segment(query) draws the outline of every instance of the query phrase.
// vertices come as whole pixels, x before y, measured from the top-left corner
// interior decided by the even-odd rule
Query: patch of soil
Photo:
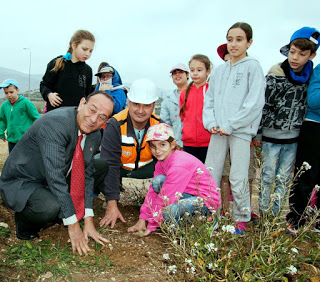
[[[88,274],[84,273],[78,274],[74,274],[73,277],[76,281],[92,281],[93,276],[95,281],[167,281],[171,279],[166,273],[164,268],[162,255],[164,254],[167,246],[165,240],[158,234],[152,234],[147,237],[140,237],[127,232],[127,227],[135,224],[139,216],[139,207],[124,206],[120,204],[119,207],[120,211],[126,220],[127,224],[122,223],[118,221],[114,229],[106,228],[100,232],[105,238],[109,239],[110,243],[107,247],[107,252],[110,256],[112,268],[100,273]],[[11,245],[23,242],[16,238],[13,211],[1,204],[0,207],[0,222],[4,222],[8,224],[11,231],[10,238],[0,239],[0,249],[3,250]],[[55,225],[39,233],[41,240],[49,238],[55,243],[60,242],[60,245],[68,244],[69,236],[66,228],[60,225]],[[98,227],[99,222],[104,215],[105,211],[102,207],[103,202],[98,198],[94,199],[95,222],[95,226]],[[10,273],[10,277],[17,277],[20,273],[14,271]],[[93,248],[94,244],[91,239],[90,247]],[[4,255],[0,255],[1,260]],[[72,265],[69,269],[72,270]]]

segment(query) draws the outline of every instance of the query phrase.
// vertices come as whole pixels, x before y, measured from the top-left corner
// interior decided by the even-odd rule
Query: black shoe
[[[16,231],[16,236],[18,239],[25,240],[32,240],[36,238],[39,238],[39,234],[35,231],[22,231],[20,225],[19,221],[19,217],[17,213],[15,213],[15,217]]]

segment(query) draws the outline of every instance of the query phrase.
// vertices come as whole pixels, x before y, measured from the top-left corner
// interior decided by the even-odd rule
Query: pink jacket
[[[158,175],[166,175],[166,180],[161,189],[161,191],[158,195],[153,189],[151,184],[150,187],[140,211],[140,218],[148,221],[148,229],[151,231],[155,231],[156,229],[163,220],[162,213],[163,208],[176,202],[181,196],[179,198],[177,191],[181,194],[186,193],[201,197],[203,201],[210,211],[213,209],[216,210],[220,207],[221,203],[220,194],[217,190],[216,184],[210,173],[202,162],[195,157],[185,152],[176,150],[164,161],[158,161],[155,167],[154,177]]]
[[[204,128],[202,118],[203,114],[203,110],[204,96],[208,88],[208,82],[206,84],[198,88],[194,85],[190,86],[190,91],[188,96],[185,110],[181,118],[183,123],[182,132],[182,141],[185,146],[198,147],[208,147],[211,136],[211,133]],[[180,93],[180,110],[185,101],[186,88]]]

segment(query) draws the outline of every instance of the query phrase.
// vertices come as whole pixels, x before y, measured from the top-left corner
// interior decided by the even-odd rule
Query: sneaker
[[[298,233],[298,229],[297,229],[292,225],[288,225],[287,228],[287,234],[294,236],[296,236]]]
[[[256,213],[251,212],[251,220],[249,221],[253,222],[254,225],[258,225],[259,223],[259,217],[260,219],[259,215],[255,214]]]
[[[316,222],[315,228],[314,226],[313,232],[320,233],[320,222],[319,222],[317,224]]]
[[[246,231],[246,226],[245,222],[236,222],[235,226],[235,230],[234,235],[244,235],[244,234]]]

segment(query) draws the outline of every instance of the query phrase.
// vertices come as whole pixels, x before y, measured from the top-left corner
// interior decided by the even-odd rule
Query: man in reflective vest
[[[104,193],[106,198],[107,206],[105,217],[100,222],[100,226],[111,224],[111,228],[113,228],[118,218],[123,222],[125,221],[120,212],[117,205],[120,194],[120,181],[121,177],[130,177],[142,179],[153,177],[154,168],[154,164],[151,152],[148,144],[145,140],[147,131],[149,127],[160,122],[160,118],[153,113],[155,107],[155,103],[158,99],[158,90],[154,83],[147,79],[139,79],[133,83],[128,94],[128,108],[115,115],[110,119],[105,128],[101,145],[101,158],[107,161],[109,165],[109,171],[104,183]]]

